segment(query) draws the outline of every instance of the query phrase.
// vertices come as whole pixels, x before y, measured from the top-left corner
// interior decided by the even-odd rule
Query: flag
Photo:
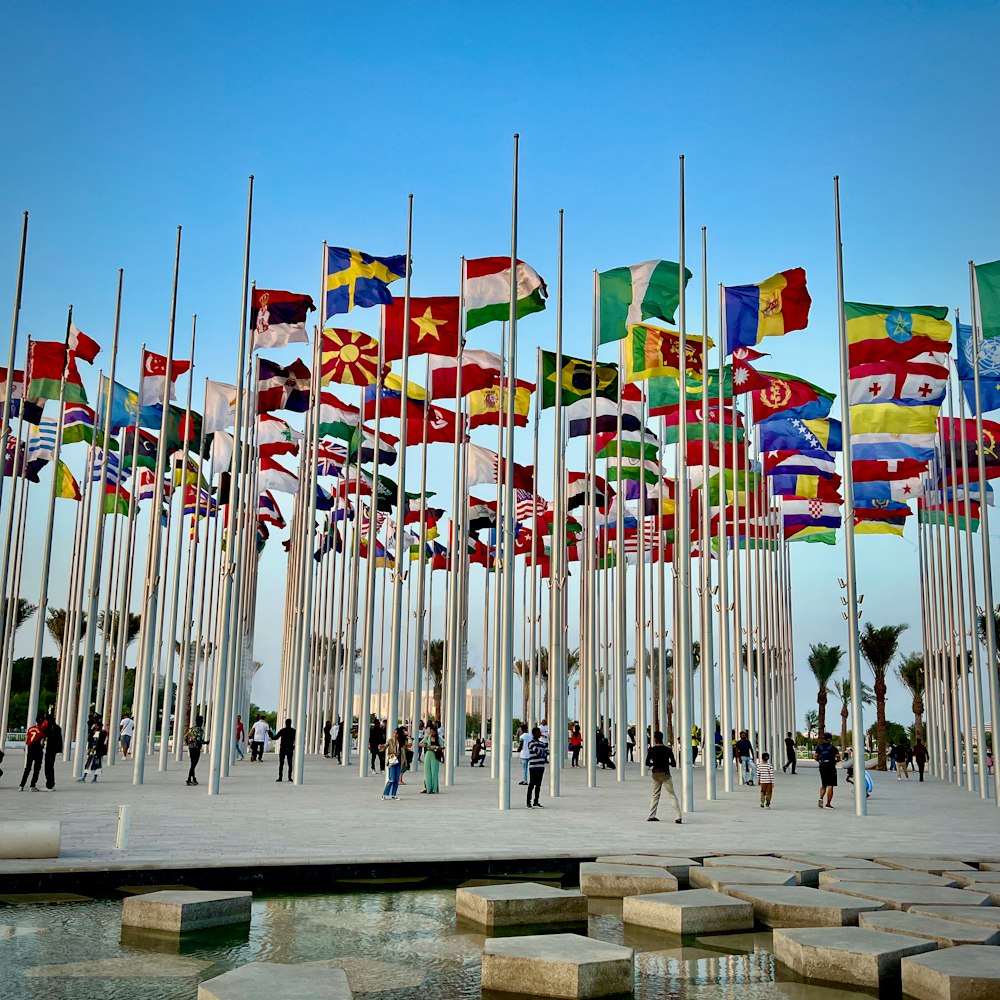
[[[935,433],[913,433],[905,434],[889,431],[883,431],[860,434],[854,433],[852,425],[851,449],[854,460],[869,460],[880,461],[902,459],[912,459],[925,462],[933,459],[935,453],[936,437]]]
[[[866,349],[853,352],[849,362],[851,367],[869,361],[892,360],[906,360],[915,354],[927,351],[946,351],[950,348],[951,326],[946,320],[948,307],[922,306],[896,307],[892,306],[845,302],[844,306],[847,323],[847,336],[850,347],[864,344]],[[902,353],[896,350],[897,345],[902,348]]]
[[[813,526],[829,528],[841,527],[841,503],[817,499],[787,497],[782,499],[780,507],[783,523],[786,529],[790,526]]]
[[[758,441],[762,451],[808,451],[823,450],[829,452],[842,451],[841,422],[831,418],[821,418],[813,420],[788,419],[778,416],[761,421],[758,425]]]
[[[420,407],[419,415],[409,415],[407,419],[407,447],[424,443],[426,430],[426,442],[454,444],[456,432],[456,413],[442,407],[425,404]]]
[[[462,385],[463,397],[479,389],[489,388],[500,379],[503,368],[503,362],[499,355],[486,351],[465,349],[461,355]],[[454,398],[456,394],[458,367],[454,358],[431,356],[428,360],[428,384],[430,399]]]
[[[147,469],[140,469],[136,484],[135,494],[137,501],[148,501],[154,499],[156,487],[156,479],[155,474]],[[171,486],[166,480],[163,485],[163,496],[164,500],[168,499],[171,491]]]
[[[169,400],[176,400],[176,380],[190,370],[191,362],[186,360],[171,359],[169,363],[170,370],[168,375],[168,359],[164,356],[144,349],[142,357],[141,404],[143,407],[154,404],[162,404],[169,387]]]
[[[913,513],[907,504],[890,500],[888,501],[874,501],[870,506],[856,501],[853,514],[855,534],[890,534],[902,536],[904,531],[905,519]]]
[[[79,501],[83,498],[78,484],[67,466],[61,460],[56,463],[55,475],[56,487],[56,496],[60,498],[70,499]]]
[[[257,410],[258,414],[284,409],[296,412],[306,412],[309,407],[309,395],[311,380],[309,368],[300,360],[296,359],[286,368],[259,357],[258,362],[258,389]]]
[[[267,522],[280,529],[284,529],[287,525],[272,493],[265,491],[259,496],[258,511],[258,520]]]
[[[64,373],[66,382],[63,397],[64,402],[87,404],[87,399],[74,355],[67,351],[66,345],[62,342],[29,341],[26,371],[26,396],[33,400],[59,399]]]
[[[848,397],[852,407],[864,404],[881,403],[891,403],[901,407],[924,406],[939,407],[943,401],[947,390],[949,371],[945,367],[928,364],[886,362],[857,365],[850,369]]]
[[[599,273],[600,344],[605,344],[625,338],[630,327],[652,317],[672,322],[679,302],[680,284],[680,266],[676,263],[660,260],[653,260],[626,267],[620,267]],[[685,267],[684,274],[684,286],[690,280],[692,273]]]
[[[189,412],[184,408],[171,404],[168,408],[163,444],[167,454],[182,450],[185,444],[189,445],[189,450],[196,453],[201,443],[202,429],[202,416],[193,410]],[[162,425],[162,408],[158,405],[147,409],[156,411],[157,420],[155,425],[158,430]]]
[[[1000,337],[989,340],[979,340],[979,359],[980,391],[983,413],[1000,408]],[[957,346],[955,361],[957,374],[962,383],[962,388],[972,415],[976,415],[974,384],[974,366],[975,350],[972,338],[972,326],[965,324],[956,324]]]
[[[983,414],[1000,408],[1000,379],[994,378],[987,380],[980,379],[980,401]],[[976,416],[975,384],[971,381],[962,381],[961,385],[969,409],[972,414]],[[1000,339],[995,342],[1000,344]]]
[[[590,497],[590,480],[588,474],[570,471],[567,475],[567,487],[566,500],[567,511],[588,504]],[[597,476],[594,481],[596,507],[602,508],[607,506],[609,499],[613,498],[614,492],[601,477]]]
[[[773,474],[794,475],[819,475],[829,477],[836,475],[836,463],[833,455],[821,449],[803,451],[791,450],[780,450],[763,453],[765,472],[769,475]]]
[[[140,407],[138,393],[116,381],[112,383],[110,425],[112,431],[135,424],[138,420],[140,426],[159,429],[161,409],[157,408],[155,418],[151,407]],[[106,396],[108,381],[103,379],[100,391],[97,412],[103,416],[106,411]]]
[[[103,515],[128,515],[130,500],[129,495],[121,486],[108,482],[105,487],[103,510]]]
[[[410,324],[408,335],[410,356],[434,354],[454,357],[459,348],[459,298],[455,296],[410,298]],[[384,308],[383,344],[384,360],[388,362],[403,357],[405,300],[398,299]]]
[[[394,300],[388,290],[388,284],[406,275],[406,255],[378,257],[356,250],[328,246],[325,272],[326,310],[327,317],[348,312],[355,307],[367,307],[390,303]]]
[[[373,430],[369,428],[360,426],[354,428],[348,441],[349,448],[348,453],[350,459],[360,461],[363,465],[374,461],[377,446],[378,460],[380,465],[390,466],[396,464],[398,439],[381,430],[377,438]]]
[[[678,378],[666,377],[656,377],[648,380],[649,408],[650,417],[661,414],[666,407],[678,406],[680,401],[680,387]],[[702,398],[702,378],[688,374],[686,384],[688,401],[693,402],[695,397]],[[733,369],[727,365],[724,370],[722,389],[723,399],[731,399],[733,395]],[[717,401],[719,397],[719,383],[717,371],[710,371],[708,375],[708,394],[710,401]]]
[[[974,532],[979,531],[981,509],[978,503],[970,501],[969,508],[971,519],[966,520],[965,503],[931,503],[922,498],[918,500],[917,511],[918,523],[945,525],[949,527],[957,526],[959,530],[970,530]]]
[[[680,339],[678,331],[645,324],[636,324],[629,327],[624,350],[626,377],[626,382],[633,383],[653,377],[669,376],[679,378],[682,365],[679,351]],[[704,364],[704,349],[714,346],[712,341],[689,335],[686,340],[686,351],[683,368],[700,379]]]
[[[935,430],[939,407],[935,405],[921,405],[915,404],[906,406],[889,403],[870,403],[850,406],[852,441],[857,436],[879,433],[888,434],[901,438],[907,435],[925,435]]]
[[[693,400],[689,400],[684,417],[684,436],[689,441],[702,439],[703,412],[708,425],[708,436],[710,441],[719,442],[721,434],[726,441],[743,440],[745,436],[742,417],[731,408],[724,405],[721,411],[717,404],[711,402],[707,409],[703,409],[700,396]],[[680,406],[662,408],[659,415],[664,416],[666,429],[664,437],[664,444],[677,443],[680,439]]]
[[[183,485],[199,485],[203,487],[208,486],[202,477],[198,463],[189,456],[187,460],[186,466],[181,462],[179,457],[175,457],[171,463],[173,471],[172,476],[173,487],[179,487]]]
[[[465,262],[464,301],[466,312],[466,332],[492,321],[506,321],[510,318],[511,278],[510,257],[486,257],[470,259]],[[544,279],[529,265],[518,259],[516,271],[516,313],[519,318],[544,309],[547,290]]]
[[[596,395],[617,401],[619,389],[618,369],[616,365],[598,363],[595,367],[590,361],[562,355],[563,366],[561,372],[556,369],[557,356],[554,352],[542,351],[542,409],[555,405],[558,390],[563,405],[591,398],[592,383],[596,383]]]
[[[912,477],[914,478],[879,481],[874,480],[858,481],[854,482],[854,497],[855,503],[871,503],[890,500],[900,502],[909,502],[922,495],[922,477]]]
[[[657,461],[637,457],[633,458],[623,456],[620,461],[616,455],[608,457],[606,474],[609,481],[626,480],[638,481],[644,477],[647,483],[657,483],[662,472]]]
[[[470,496],[467,502],[467,527],[469,532],[477,532],[486,528],[491,528],[495,526],[497,519],[495,505],[482,501]]]
[[[66,404],[64,408],[63,431],[62,440],[64,444],[84,441],[92,444],[94,437],[95,413],[91,408],[83,404]],[[109,449],[116,450],[118,446],[116,441],[112,437],[109,441]]]
[[[378,381],[379,371],[378,365],[379,345],[377,340],[362,332],[347,329],[332,328],[321,331],[321,385],[327,385],[332,382],[361,386],[372,385]],[[387,364],[382,370],[383,375],[389,371]]]
[[[806,286],[806,274],[804,268],[792,268],[778,273],[759,283],[740,286],[729,286],[724,289],[726,328],[726,355],[741,347],[749,347],[761,342],[765,336],[777,336],[807,327],[811,298]]]
[[[818,526],[802,525],[795,525],[785,529],[784,534],[787,541],[803,541],[809,543],[814,543],[832,545],[836,545],[836,535],[835,531]]]
[[[232,458],[234,447],[234,437],[226,431],[217,431],[210,436],[209,453],[210,477],[214,477],[218,473],[231,469]]]
[[[827,477],[816,475],[803,475],[775,474],[770,477],[771,493],[775,496],[787,496],[811,499],[816,498],[834,500],[842,503],[842,498],[839,493],[842,478],[838,475]]]
[[[99,344],[83,332],[71,320],[69,328],[69,336],[68,343],[69,349],[77,358],[90,364],[94,362],[101,349]]]
[[[285,421],[270,414],[262,414],[258,416],[257,445],[259,453],[271,457],[282,455],[297,455],[299,450],[299,443],[303,438],[303,434],[293,428]]]
[[[381,418],[392,417],[401,417],[404,411],[402,383],[397,376],[389,374],[381,385],[367,386],[364,391],[364,407],[363,414],[365,419],[375,418],[377,404],[381,401],[379,409]],[[423,401],[427,395],[422,388],[410,381],[407,386],[405,410],[409,417],[423,416]]]
[[[308,343],[306,320],[309,312],[316,309],[311,296],[280,290],[270,290],[255,288],[252,295],[250,318],[250,328],[254,334],[251,350],[283,347],[291,343]]]
[[[1000,336],[1000,260],[974,266],[982,334],[986,341]]]
[[[496,452],[470,443],[467,447],[468,476],[467,483],[469,487],[481,484],[497,483],[502,476],[504,470],[498,470],[498,456]],[[513,463],[513,485],[515,489],[522,489],[532,493],[534,489],[533,468]]]
[[[568,437],[589,436],[591,429],[591,399],[587,397],[567,406],[565,412],[567,420]],[[598,433],[614,432],[618,426],[618,401],[599,396],[596,400],[596,429]],[[624,431],[638,431],[641,426],[641,402],[627,401],[623,397],[621,426]]]
[[[44,403],[24,400],[24,371],[15,370],[12,385],[10,385],[11,399],[9,412],[12,419],[20,414],[22,406],[24,410],[24,422],[37,425],[42,417]],[[6,399],[9,382],[7,369],[0,366],[0,404]]]
[[[888,481],[917,480],[926,475],[928,466],[927,462],[904,458],[888,460],[860,460],[855,459],[852,463],[852,473],[855,483]]]
[[[201,518],[208,516],[216,516],[218,508],[218,503],[206,489],[192,485],[188,485],[184,493],[183,516],[197,516]]]
[[[358,408],[342,402],[331,393],[321,393],[320,402],[320,414],[318,428],[319,437],[330,436],[345,440],[349,440],[354,430],[361,424],[361,412]]]
[[[107,458],[106,477],[106,483],[116,485],[128,478],[128,472],[122,470],[120,459],[118,455],[109,451]],[[101,448],[95,448],[91,471],[91,482],[100,482],[103,462],[103,453]]]
[[[34,466],[33,471],[37,473],[46,463],[54,459],[57,433],[57,420],[50,418],[43,418],[37,426],[33,427],[27,443],[27,462],[29,466]]]
[[[629,432],[598,434],[595,439],[596,459],[616,459],[619,451],[619,440],[622,456],[632,458],[644,457],[653,461],[657,458],[659,447],[659,440],[653,433],[647,430],[635,432]]]
[[[235,420],[236,386],[207,379],[206,383],[204,429],[206,434],[211,434],[217,431],[224,430],[234,426]]]
[[[135,465],[147,468],[154,468],[157,463],[158,443],[156,437],[139,428],[138,439],[136,441],[136,428],[130,427],[125,430],[122,449],[122,466],[130,469],[133,464],[133,455],[135,455]]]
[[[298,492],[299,486],[299,481],[297,477],[274,460],[265,456],[260,458],[260,467],[258,477],[258,488],[264,492],[270,491],[294,494]]]
[[[797,417],[801,419],[814,419],[829,416],[835,395],[817,386],[797,377],[779,373],[759,372],[767,382],[766,387],[751,391],[750,395],[753,407],[753,417],[756,422],[780,414],[786,417]]]
[[[476,390],[468,394],[469,402],[469,427],[474,428],[485,425],[495,425],[506,420],[507,404],[501,402],[501,392],[498,384],[485,388]],[[514,388],[514,421],[516,426],[523,427],[527,425],[527,420],[530,410],[531,394],[536,387],[531,383],[519,380]],[[510,400],[510,385],[504,388],[505,401]]]

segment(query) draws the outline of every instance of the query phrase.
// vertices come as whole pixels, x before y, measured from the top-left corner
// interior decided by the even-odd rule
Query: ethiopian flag
[[[608,364],[593,365],[590,361],[564,356],[562,371],[557,370],[555,352],[542,351],[542,408],[555,406],[558,386],[560,400],[563,405],[568,405],[590,397],[594,382],[596,396],[614,400],[618,399],[619,383],[618,366]]]
[[[670,376],[678,379],[681,369],[700,377],[704,364],[704,348],[714,346],[712,341],[689,335],[686,340],[685,358],[683,364],[680,355],[680,337],[678,331],[640,323],[630,326],[626,337],[625,352],[626,383],[632,383],[654,377]]]
[[[932,306],[907,306],[901,307],[845,302],[844,306],[847,323],[847,336],[849,345],[865,344],[869,349],[865,358],[872,361],[871,351],[881,354],[880,360],[895,360],[898,355],[897,347],[914,342],[927,345],[924,349],[929,350],[950,342],[952,327],[946,320],[949,308]],[[860,362],[852,357],[852,366]]]
[[[510,316],[511,282],[510,257],[487,257],[467,260],[465,266],[464,303],[467,315],[466,324],[467,331],[492,321],[506,321]],[[517,318],[545,309],[547,290],[544,280],[531,266],[519,260],[516,269]]]
[[[56,480],[56,496],[60,498],[71,499],[79,501],[83,498],[78,484],[67,466],[61,460],[57,462],[55,474]]]
[[[599,273],[600,317],[600,344],[609,343],[625,338],[630,327],[650,318],[659,318],[672,323],[679,303],[681,283],[679,263],[660,260],[652,260],[627,267],[616,268]],[[684,286],[692,278],[692,271],[684,268]]]
[[[792,268],[778,273],[759,283],[725,287],[726,353],[730,354],[739,347],[751,347],[767,336],[776,336],[807,327],[811,299],[806,286],[806,274],[804,268]]]

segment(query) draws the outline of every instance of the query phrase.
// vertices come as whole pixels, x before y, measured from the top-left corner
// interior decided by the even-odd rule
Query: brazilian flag
[[[591,397],[593,384],[597,396],[617,401],[619,393],[619,374],[617,364],[594,364],[590,361],[564,356],[561,370],[557,369],[557,356],[554,352],[542,351],[542,409],[555,406],[558,390],[562,405],[568,405]]]

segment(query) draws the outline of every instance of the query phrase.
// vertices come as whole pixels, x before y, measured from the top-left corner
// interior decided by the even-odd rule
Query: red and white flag
[[[164,404],[169,381],[169,400],[176,400],[175,381],[191,369],[191,362],[186,360],[172,359],[169,363],[170,372],[168,380],[168,358],[155,352],[143,351],[140,406]]]
[[[260,469],[258,477],[258,487],[262,493],[270,491],[294,494],[298,492],[299,486],[299,480],[294,474],[284,468],[278,463],[272,459],[265,456],[260,459]]]
[[[72,321],[70,324],[68,345],[71,352],[79,359],[92,364],[102,349],[94,340],[80,330]]]

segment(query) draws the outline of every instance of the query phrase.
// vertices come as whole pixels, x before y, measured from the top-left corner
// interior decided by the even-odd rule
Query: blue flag
[[[391,303],[393,299],[387,288],[388,284],[404,276],[406,269],[406,255],[398,255],[387,257],[376,257],[357,250],[333,247],[328,247],[325,286],[327,316],[346,313],[356,306],[365,307]]]
[[[111,401],[111,431],[135,424],[136,413],[140,412],[138,393],[115,381],[113,385]],[[161,426],[162,409],[160,405],[143,407],[141,411],[140,427],[159,430]],[[99,420],[103,420],[106,406],[106,399],[105,395],[107,380],[105,379],[102,384],[97,412]]]

